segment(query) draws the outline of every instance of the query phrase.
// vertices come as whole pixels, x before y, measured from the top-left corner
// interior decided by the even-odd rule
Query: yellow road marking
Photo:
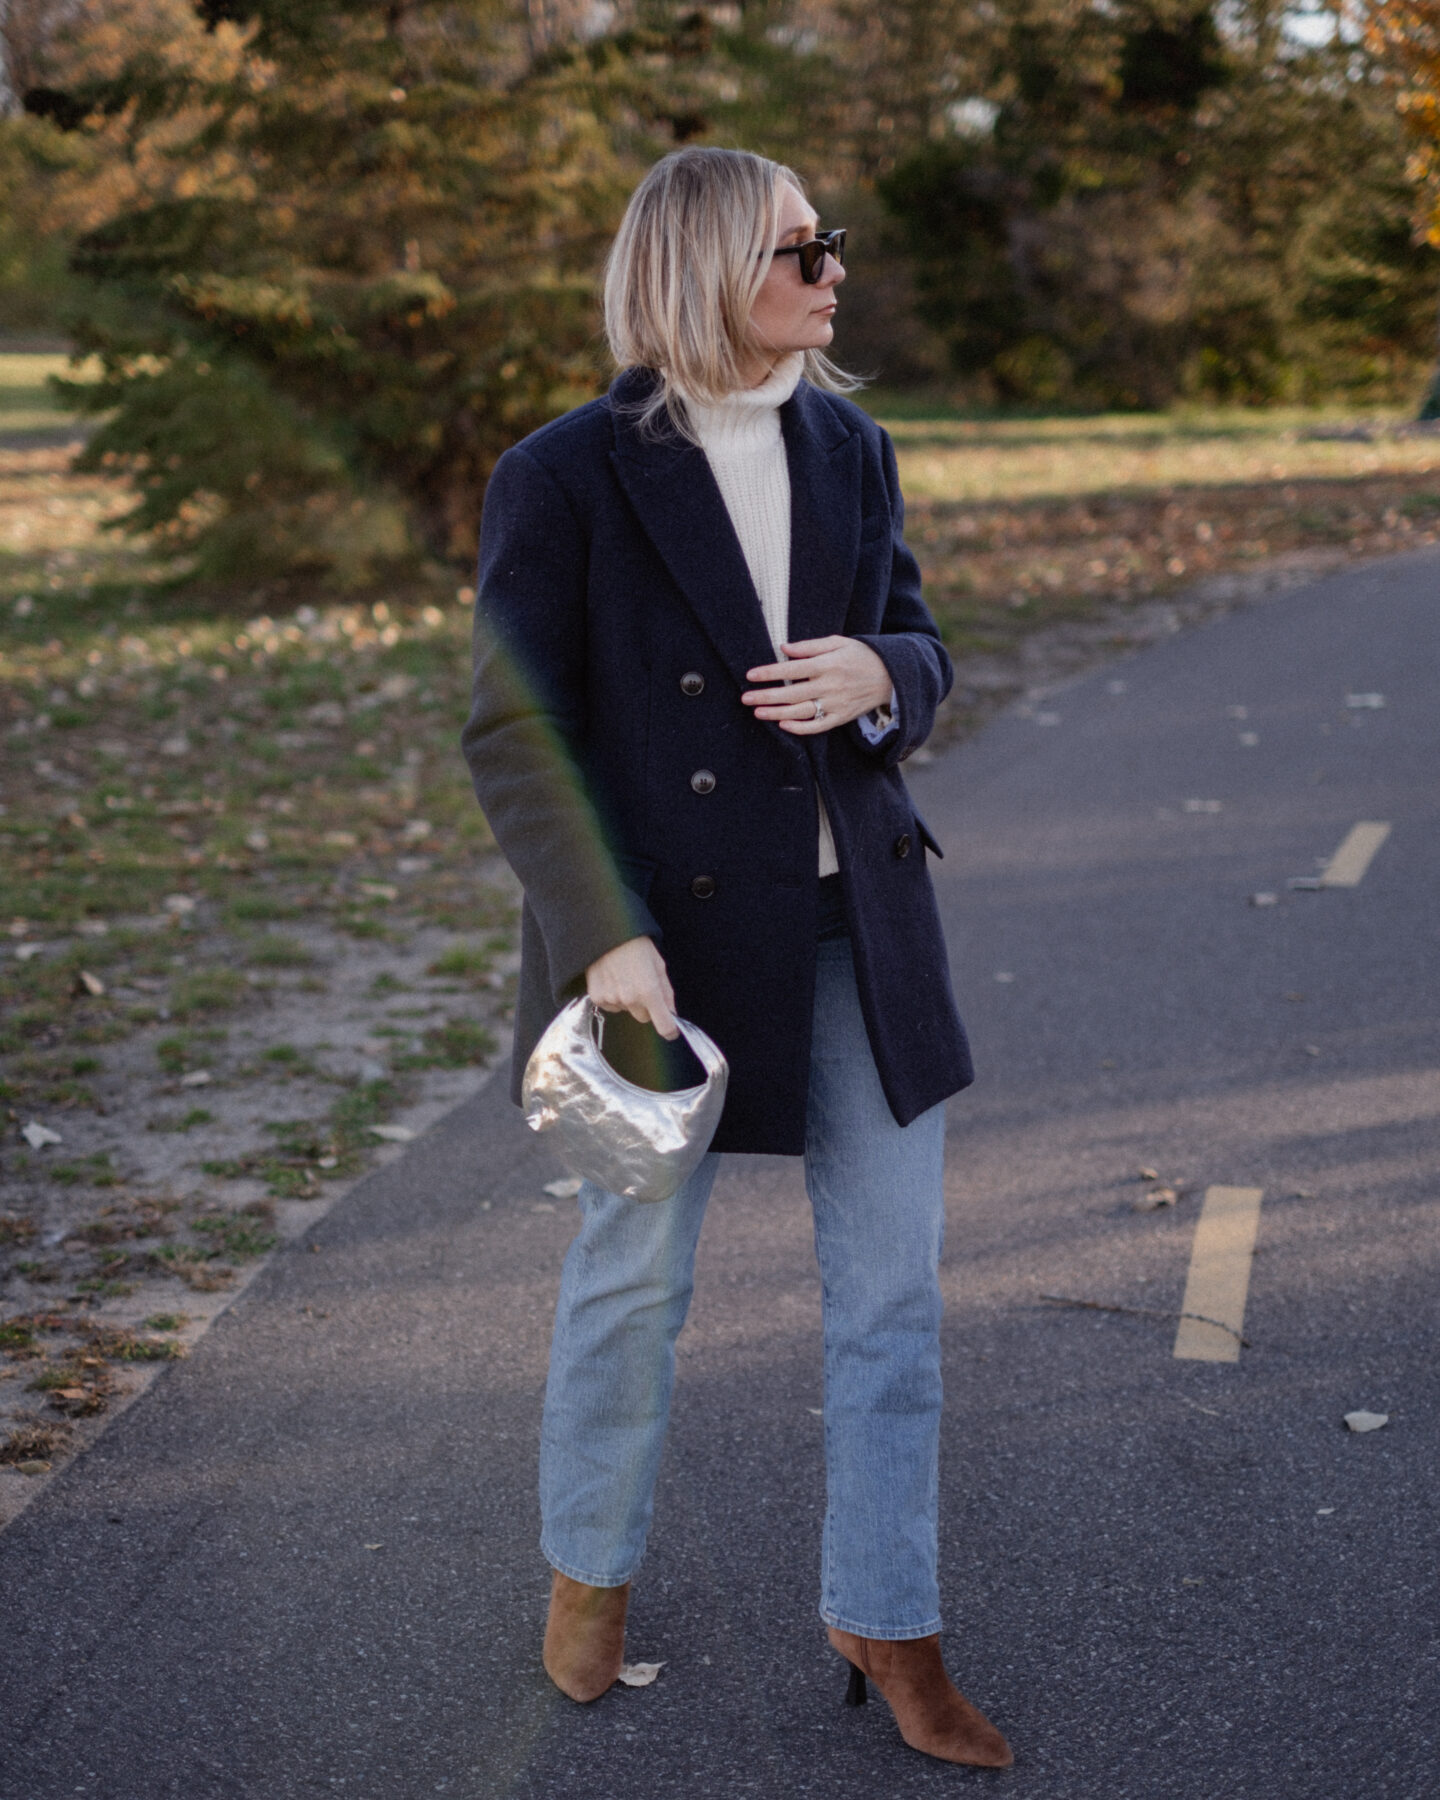
[[[1321,885],[1327,888],[1357,886],[1363,878],[1373,857],[1390,833],[1391,827],[1388,822],[1367,821],[1355,824],[1329,861],[1321,878]]]
[[[1196,1229],[1182,1308],[1173,1353],[1176,1358],[1222,1362],[1238,1362],[1250,1273],[1263,1189],[1215,1186],[1207,1189]]]

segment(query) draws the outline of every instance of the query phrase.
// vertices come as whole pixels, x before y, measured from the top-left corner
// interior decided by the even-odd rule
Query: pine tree
[[[129,523],[192,553],[200,570],[220,576],[309,567],[354,579],[416,549],[447,559],[471,555],[486,476],[503,448],[602,383],[594,289],[598,262],[633,180],[698,115],[709,36],[703,21],[579,41],[556,10],[519,12],[501,0],[214,0],[187,28],[179,0],[166,0],[176,32],[168,44],[145,43],[118,68],[76,70],[64,91],[93,132],[128,130],[171,175],[133,193],[80,238],[74,257],[91,290],[73,325],[79,349],[101,359],[103,380],[72,395],[103,418],[83,461],[132,471],[141,497]]]

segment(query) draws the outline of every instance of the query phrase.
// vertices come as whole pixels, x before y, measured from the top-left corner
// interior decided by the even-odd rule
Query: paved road
[[[550,1305],[570,1217],[536,1207],[553,1168],[493,1085],[355,1194],[247,1292],[215,1330],[0,1539],[0,1797],[189,1800],[649,1799],[893,1800],[983,1789],[1056,1800],[1432,1800],[1440,1791],[1436,1497],[1440,1103],[1440,819],[1440,559],[1417,557],[1355,571],[1179,638],[1091,676],[915,773],[916,799],[951,852],[937,876],[984,1079],[952,1108],[943,1569],[950,1664],[1018,1746],[1009,1776],[946,1769],[903,1749],[882,1704],[842,1711],[842,1679],[813,1613],[821,1474],[818,1300],[797,1166],[781,1159],[736,1159],[716,1190],[682,1366],[655,1543],[634,1597],[631,1655],[667,1661],[659,1683],[579,1710],[552,1693],[537,1666],[546,1574],[537,1557],[533,1470]],[[1202,1189],[1223,1182],[1265,1190],[1241,1357],[1234,1365],[1173,1358],[1179,1309]],[[1289,893],[1360,819],[1394,827],[1358,888]],[[1140,1164],[1192,1184],[1174,1210],[1133,1212]],[[1390,1413],[1385,1430],[1351,1436],[1340,1418],[1354,1407]],[[1103,1314],[1045,1304],[1044,1292],[1136,1308]],[[1384,710],[1348,711],[1355,691],[1383,692]]]

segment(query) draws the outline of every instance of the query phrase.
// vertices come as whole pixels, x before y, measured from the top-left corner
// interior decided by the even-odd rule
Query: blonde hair
[[[656,430],[663,412],[682,436],[695,440],[682,403],[684,394],[710,404],[746,385],[742,375],[750,318],[777,236],[783,183],[804,194],[804,182],[789,168],[748,151],[689,146],[669,154],[653,166],[632,195],[607,260],[604,289],[604,327],[611,352],[619,368],[652,369],[659,378],[652,393],[637,407],[642,429]],[[805,350],[803,373],[814,385],[838,392],[851,392],[862,384],[816,350]]]

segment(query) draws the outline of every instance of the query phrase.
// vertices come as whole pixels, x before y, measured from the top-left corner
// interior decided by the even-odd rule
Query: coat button
[[[713,792],[717,784],[716,776],[708,769],[699,769],[693,773],[690,779],[690,786],[695,793],[701,795],[707,795]]]
[[[697,696],[703,692],[705,685],[705,680],[702,674],[692,671],[686,673],[681,677],[680,684],[681,689],[684,694],[692,697]]]
[[[910,833],[903,833],[896,839],[893,847],[895,856],[901,860],[909,856],[912,846],[912,839]]]
[[[690,891],[695,898],[702,900],[708,900],[714,896],[716,889],[716,883],[713,877],[706,875],[699,875],[693,879],[690,885]]]

